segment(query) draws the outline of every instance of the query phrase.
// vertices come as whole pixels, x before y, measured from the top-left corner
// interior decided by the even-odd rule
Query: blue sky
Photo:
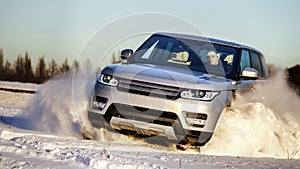
[[[205,35],[234,41],[251,45],[261,50],[266,56],[267,62],[275,64],[282,67],[292,66],[300,62],[300,52],[297,50],[300,45],[300,1],[296,0],[254,0],[248,1],[228,0],[224,1],[220,0],[204,0],[183,1],[167,0],[161,1],[157,0],[147,1],[136,0],[124,1],[118,1],[114,0],[106,1],[88,1],[54,0],[50,1],[38,0],[0,0],[0,47],[4,50],[5,58],[11,61],[15,60],[18,54],[23,54],[28,51],[35,64],[38,57],[45,55],[47,63],[52,58],[56,59],[60,63],[66,57],[73,61],[79,53],[81,49],[91,36],[102,27],[115,20],[122,17],[139,13],[150,12],[156,12],[168,14],[179,17],[186,20],[196,26]]]

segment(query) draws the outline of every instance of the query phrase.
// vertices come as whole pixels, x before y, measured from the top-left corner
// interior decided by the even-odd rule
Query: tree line
[[[2,49],[0,49],[0,80],[9,81],[29,82],[32,83],[42,83],[46,81],[52,77],[62,73],[65,73],[71,70],[75,70],[75,69],[79,68],[79,64],[75,59],[71,65],[70,66],[66,57],[64,61],[60,66],[53,58],[47,65],[46,63],[44,55],[39,58],[38,57],[38,62],[34,69],[32,65],[31,59],[28,53],[29,52],[25,52],[25,55],[18,55],[16,60],[12,63],[7,60],[4,59],[4,53]]]

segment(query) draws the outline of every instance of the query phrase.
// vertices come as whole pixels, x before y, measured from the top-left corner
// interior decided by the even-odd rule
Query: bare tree
[[[68,65],[68,61],[66,57],[63,63],[60,68],[61,73],[64,73],[69,71],[70,70],[70,66]]]
[[[77,70],[79,67],[79,62],[76,60],[74,60],[72,66],[70,67],[74,70]]]
[[[26,79],[24,78],[25,72],[25,63],[24,58],[20,55],[18,55],[16,62],[15,60],[14,69],[14,75],[13,75],[14,77],[13,78],[18,81],[23,81]]]
[[[47,79],[46,66],[45,59],[43,55],[41,58],[39,58],[38,64],[37,64],[35,72],[35,81],[39,82],[37,83],[41,83],[43,82]]]
[[[4,50],[0,49],[0,80],[4,80],[4,64],[3,66],[4,62],[4,56],[3,51]]]
[[[4,67],[4,79],[2,80],[12,80],[13,74],[12,67],[10,62],[6,60]]]
[[[29,55],[27,51],[25,54],[24,62],[25,70],[25,77],[26,81],[32,82],[33,80],[34,75],[33,72],[31,62],[31,57],[30,59]]]
[[[49,66],[47,70],[47,75],[48,77],[52,77],[59,74],[60,73],[59,70],[58,65],[54,59],[53,58],[49,64]]]

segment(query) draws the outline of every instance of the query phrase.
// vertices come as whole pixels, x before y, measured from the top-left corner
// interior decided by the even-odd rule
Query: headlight
[[[181,97],[183,98],[194,99],[206,101],[210,101],[214,99],[218,94],[219,96],[219,92],[217,91],[212,91],[196,90],[185,90],[181,92]]]
[[[113,76],[104,74],[101,74],[97,81],[100,83],[112,86],[117,86],[118,82]]]

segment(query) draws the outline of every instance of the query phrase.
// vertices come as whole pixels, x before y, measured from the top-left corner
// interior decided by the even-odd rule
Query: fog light
[[[205,124],[205,122],[206,120],[191,118],[186,118],[187,123],[189,123],[191,125],[204,126]]]
[[[186,117],[191,118],[199,119],[206,120],[207,120],[207,114],[192,112],[184,112],[186,113]]]
[[[186,118],[185,118],[187,123],[195,127],[204,127],[205,124],[208,116],[207,114],[195,112],[184,112]]]
[[[105,107],[106,103],[96,102],[98,101],[93,101],[92,103],[92,107],[95,109],[103,109]]]
[[[106,106],[107,102],[108,99],[106,98],[94,95],[92,98],[91,102],[91,106],[95,109],[102,109]]]

